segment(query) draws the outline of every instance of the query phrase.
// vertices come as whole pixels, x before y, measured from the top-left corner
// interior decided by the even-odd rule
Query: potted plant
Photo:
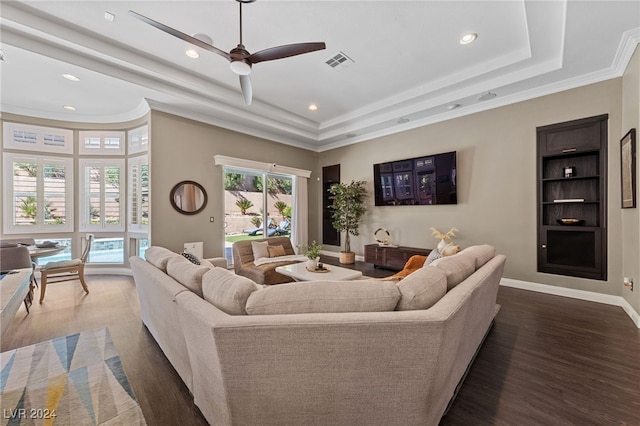
[[[359,223],[366,210],[364,203],[367,194],[364,181],[352,181],[349,184],[339,183],[334,184],[328,189],[332,203],[329,207],[332,211],[332,222],[334,227],[337,231],[346,233],[344,251],[340,251],[340,263],[345,264],[351,264],[355,262],[355,253],[351,251],[350,242],[350,235],[359,236]]]
[[[322,249],[322,245],[319,244],[314,240],[311,244],[300,246],[301,253],[306,256],[309,260],[307,261],[306,265],[308,269],[313,270],[317,268],[320,254],[320,250]]]

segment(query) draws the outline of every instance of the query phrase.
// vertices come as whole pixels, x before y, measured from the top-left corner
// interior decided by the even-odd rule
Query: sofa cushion
[[[267,246],[269,255],[270,258],[282,256],[285,256],[285,250],[283,246],[281,245],[278,245],[274,246]]]
[[[253,254],[253,260],[259,259],[262,258],[268,258],[269,256],[268,248],[269,246],[268,241],[252,241],[251,243]]]
[[[150,246],[145,252],[145,259],[154,266],[159,269],[166,273],[168,260],[173,257],[178,256],[178,254],[166,248],[158,246]]]
[[[468,247],[463,250],[463,253],[469,254],[473,256],[476,261],[475,266],[476,270],[483,266],[487,262],[494,257],[495,257],[496,251],[494,247],[490,245],[485,244],[483,245],[476,245]]]
[[[476,260],[474,256],[468,253],[465,254],[461,252],[454,255],[443,257],[434,261],[429,267],[435,267],[441,269],[446,274],[447,280],[447,291],[449,291],[468,277],[475,272]]]
[[[264,288],[252,293],[247,300],[246,310],[249,315],[312,313],[366,312],[393,311],[400,298],[400,293],[394,282],[358,280],[360,281],[316,281],[285,284]]]
[[[441,269],[432,267],[421,268],[407,276],[397,284],[401,297],[396,307],[396,310],[414,310],[427,309],[432,306],[446,294],[447,288],[447,278],[445,274]]]
[[[237,275],[223,268],[215,268],[206,272],[202,278],[202,289],[204,299],[226,313],[232,315],[246,315],[246,305],[248,297],[255,291],[262,287],[247,278]]]
[[[167,274],[180,283],[199,296],[203,298],[202,287],[202,276],[211,269],[209,267],[196,265],[190,262],[182,256],[176,255],[168,260],[167,265]]]

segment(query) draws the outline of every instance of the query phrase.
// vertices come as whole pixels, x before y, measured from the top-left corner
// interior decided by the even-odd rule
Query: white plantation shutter
[[[5,209],[4,222],[5,233],[56,232],[69,232],[73,230],[73,162],[71,158],[60,158],[10,153],[4,153],[4,185],[3,192],[5,205],[10,209]]]
[[[3,144],[5,148],[37,152],[43,152],[63,154],[73,154],[73,131],[68,129],[38,126],[19,123],[4,122]]]
[[[79,153],[82,155],[125,155],[125,132],[119,131],[112,132],[102,131],[79,131]]]
[[[81,216],[80,231],[124,231],[124,192],[121,184],[124,177],[124,160],[118,159],[80,159],[81,180],[80,185],[82,189],[80,204],[80,212]]]
[[[129,195],[128,223],[130,231],[140,231],[148,229],[149,219],[149,172],[148,155],[128,159]]]

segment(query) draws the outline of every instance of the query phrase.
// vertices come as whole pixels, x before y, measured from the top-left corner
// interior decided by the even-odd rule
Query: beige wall
[[[185,242],[204,241],[204,257],[223,256],[224,232],[224,207],[222,166],[214,166],[214,155],[221,155],[288,166],[312,171],[309,187],[309,198],[310,224],[317,223],[317,198],[315,181],[317,176],[317,153],[246,135],[152,110],[150,119],[151,161],[151,244],[164,246],[175,251],[181,251]],[[179,214],[169,205],[169,195],[173,186],[183,180],[193,180],[203,185],[208,195],[208,204],[202,212],[192,216]],[[209,217],[214,217],[215,221],[211,223]]]
[[[636,199],[637,208],[633,209],[621,209],[622,231],[622,275],[634,279],[634,292],[620,284],[622,295],[636,311],[640,313],[640,199]],[[622,124],[619,135],[623,136],[632,128],[636,128],[636,150],[640,148],[638,140],[640,128],[640,48],[636,47],[635,52],[622,79]],[[637,172],[636,193],[640,187],[640,173]]]
[[[352,238],[352,249],[362,256],[364,244],[374,243],[373,231],[381,226],[390,230],[393,242],[408,246],[433,248],[437,243],[428,228],[432,226],[444,232],[454,226],[461,230],[455,241],[463,247],[480,243],[490,243],[507,256],[505,276],[514,279],[616,295],[620,294],[621,271],[619,161],[618,156],[621,122],[621,78],[604,82],[487,111],[320,153],[320,167],[335,164],[341,164],[341,181],[366,180],[368,190],[372,194],[373,163],[389,161],[456,150],[458,154],[458,205],[374,207],[372,196],[368,202],[368,212],[361,227],[361,236]],[[536,127],[601,114],[609,114],[609,153],[608,282],[538,273],[536,255]]]
[[[312,152],[155,111],[149,114],[151,145],[151,243],[180,251],[184,242],[203,241],[205,257],[222,256],[224,235],[223,177],[221,168],[213,165],[213,156],[217,154],[311,170],[313,174],[309,180],[309,239],[320,239],[320,183],[317,179],[322,166],[340,164],[342,181],[360,179],[368,182],[368,190],[372,192],[372,165],[380,162],[454,150],[458,152],[458,204],[453,206],[424,206],[374,207],[372,198],[359,237],[352,238],[352,246],[358,254],[363,255],[363,245],[375,242],[372,231],[381,226],[390,230],[393,242],[408,246],[434,247],[437,243],[428,229],[433,226],[444,232],[454,225],[460,229],[456,242],[463,246],[479,243],[491,243],[508,256],[505,276],[513,279],[623,296],[640,312],[640,270],[638,264],[640,241],[640,220],[638,209],[620,210],[620,179],[619,140],[630,127],[639,127],[640,72],[639,55],[636,51],[624,77],[563,92],[321,153]],[[605,113],[609,114],[608,251],[608,282],[536,273],[536,127]],[[182,215],[170,208],[169,195],[172,187],[181,180],[193,180],[202,184],[210,197],[203,213],[191,216]],[[57,122],[3,114],[5,120],[83,129],[93,126]],[[638,287],[634,294],[622,287],[622,275],[633,277]],[[339,247],[324,247],[338,252]]]

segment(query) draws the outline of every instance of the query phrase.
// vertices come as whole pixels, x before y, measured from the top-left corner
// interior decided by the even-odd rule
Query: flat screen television
[[[457,204],[456,179],[456,151],[383,163],[374,164],[374,193],[376,206],[420,205]]]

